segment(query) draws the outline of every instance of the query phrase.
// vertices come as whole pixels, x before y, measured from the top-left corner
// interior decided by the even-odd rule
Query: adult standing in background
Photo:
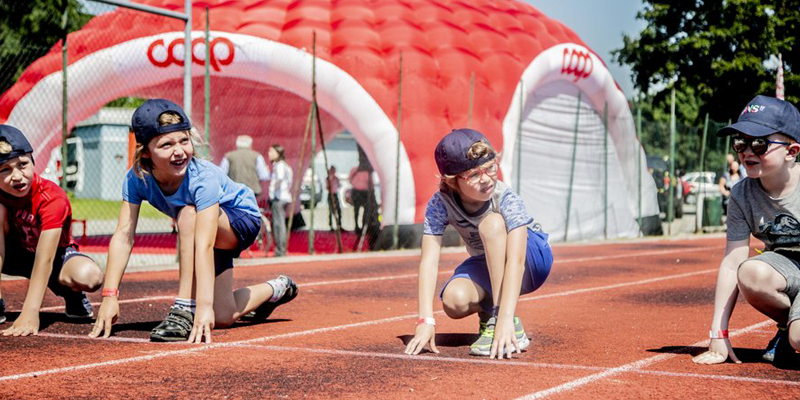
[[[272,175],[269,188],[270,192],[269,196],[272,219],[273,234],[275,242],[275,256],[280,257],[286,255],[287,247],[287,229],[285,211],[285,206],[292,201],[291,184],[293,177],[293,169],[285,162],[284,147],[279,144],[273,144],[268,151],[268,157],[272,165]]]
[[[359,164],[351,169],[348,179],[352,187],[351,194],[351,198],[354,209],[355,231],[360,234],[369,221],[370,213],[373,212],[372,206],[374,195],[374,184],[372,180],[372,166],[363,154],[360,151]],[[364,208],[364,213],[361,219],[361,224],[359,224],[359,214],[361,208]]]
[[[237,149],[225,154],[220,164],[221,169],[234,181],[244,184],[253,190],[259,203],[261,203],[262,186],[260,182],[270,180],[270,175],[269,170],[263,157],[261,154],[252,149],[253,138],[248,135],[241,135],[236,138],[236,145]]]

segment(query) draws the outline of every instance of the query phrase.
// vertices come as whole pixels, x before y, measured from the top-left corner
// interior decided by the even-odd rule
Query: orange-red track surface
[[[215,330],[211,345],[164,344],[147,342],[149,330],[165,316],[177,287],[177,271],[129,273],[122,284],[122,315],[111,340],[87,339],[92,324],[74,324],[64,320],[61,300],[47,293],[39,337],[1,339],[0,399],[81,399],[152,398],[182,399],[339,398],[399,399],[492,399],[539,398],[568,399],[743,399],[800,397],[800,373],[760,362],[760,351],[774,334],[775,324],[740,300],[731,322],[732,343],[743,365],[698,366],[690,358],[705,349],[711,319],[716,272],[724,247],[724,238],[693,239],[554,246],[555,262],[549,280],[536,292],[522,297],[517,309],[532,343],[526,352],[506,361],[469,356],[469,344],[476,339],[477,316],[454,321],[437,312],[437,341],[441,354],[404,355],[404,342],[412,338],[417,311],[417,256],[365,255],[361,258],[237,267],[235,273],[237,284],[252,284],[285,272],[301,284],[299,297],[277,310],[266,323],[239,323],[232,328]],[[11,310],[20,310],[28,281],[4,281],[2,290]],[[466,254],[442,254],[439,288]],[[96,292],[89,297],[95,302],[101,299]],[[437,298],[434,308],[442,310]]]

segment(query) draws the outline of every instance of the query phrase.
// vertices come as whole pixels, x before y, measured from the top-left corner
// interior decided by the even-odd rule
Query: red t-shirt
[[[6,207],[8,211],[11,234],[17,238],[24,249],[31,252],[35,252],[42,231],[62,227],[62,231],[58,247],[63,248],[74,244],[71,234],[71,206],[67,194],[57,185],[51,181],[41,178],[38,174],[34,174],[30,190],[27,196],[22,198],[17,198],[0,191],[0,202]]]

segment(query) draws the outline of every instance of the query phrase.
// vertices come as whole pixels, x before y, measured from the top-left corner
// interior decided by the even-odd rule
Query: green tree
[[[615,62],[632,67],[636,88],[644,93],[653,93],[656,103],[662,103],[668,96],[672,85],[684,92],[693,90],[698,100],[695,119],[687,121],[696,124],[708,111],[712,119],[723,120],[736,117],[745,104],[756,94],[775,94],[776,64],[773,59],[781,52],[783,56],[786,99],[794,103],[800,102],[800,74],[793,71],[793,66],[800,65],[798,38],[800,34],[800,0],[723,0],[707,1],[701,0],[665,2],[645,0],[645,8],[636,15],[648,24],[636,37],[623,36],[623,47],[613,52]]]
[[[31,0],[13,1],[0,1],[0,72],[0,95],[9,89],[17,80],[26,67],[49,51],[60,41],[64,33],[62,26],[62,19],[65,9],[68,16],[66,28],[67,32],[72,32],[81,28],[93,16],[83,12],[83,5],[77,0]]]

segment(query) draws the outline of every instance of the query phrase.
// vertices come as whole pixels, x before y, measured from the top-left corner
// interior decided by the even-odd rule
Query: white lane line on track
[[[655,251],[639,253],[579,258],[563,260],[556,260],[556,265],[590,261],[595,261],[646,256],[651,256],[678,253],[705,251],[713,249],[717,249],[720,247],[704,247],[693,249],[676,249]],[[341,280],[323,281],[297,284],[299,287],[322,286],[355,283],[382,281],[415,278],[419,275],[415,273],[413,274],[407,274],[375,277],[347,279]],[[119,300],[120,304],[154,301],[172,300],[175,296],[153,296],[140,298]],[[63,305],[40,308],[40,311],[59,311],[64,309]],[[453,271],[441,271],[438,275],[451,274]],[[99,306],[100,302],[93,302],[92,305]]]
[[[256,344],[240,343],[225,347],[242,348],[249,348],[272,351],[299,352],[303,353],[324,354],[337,356],[408,360],[451,363],[491,365],[500,367],[509,366],[516,366],[547,369],[596,371],[605,372],[614,369],[609,367],[534,362],[511,360],[490,360],[486,358],[462,358],[428,355],[408,355],[400,353],[381,353],[341,350],[262,345]],[[619,373],[642,374],[680,378],[690,378],[702,380],[718,380],[764,384],[773,384],[791,386],[800,386],[800,382],[783,380],[756,378],[737,376],[688,373],[639,369],[616,371]],[[39,336],[69,339],[92,340],[97,341],[102,339],[94,339],[87,336],[60,334],[50,334],[44,333]],[[129,338],[111,337],[105,340],[123,342],[151,343],[147,339],[139,338]],[[188,346],[192,344],[185,342],[176,342],[168,344]],[[680,349],[671,353],[675,355],[689,353]],[[748,333],[756,333],[761,331],[753,329]],[[700,343],[706,344],[707,340]]]
[[[483,364],[501,367],[510,365],[549,369],[606,371],[613,368],[605,367],[565,364],[542,363],[510,360],[492,360],[485,358],[459,358],[440,356],[412,355],[389,353],[377,353],[329,349],[320,349],[261,345],[241,344],[234,347],[253,348],[274,351],[305,352],[319,354],[323,354],[358,357],[415,360],[450,363]],[[745,377],[726,375],[720,375],[685,373],[651,370],[633,370],[620,372],[684,378],[709,379],[769,384],[778,384],[792,386],[800,386],[800,381],[793,381]],[[673,355],[684,354],[684,352],[676,351]]]
[[[169,351],[142,356],[125,358],[103,362],[73,366],[5,376],[0,376],[0,382],[80,370],[124,364],[131,362],[147,361],[173,355],[180,355],[209,349],[261,342],[278,339],[282,339],[330,332],[360,327],[380,324],[416,318],[417,313],[362,322],[281,334],[232,342],[216,343],[181,350]],[[527,301],[538,299],[561,296],[577,293],[585,293],[597,290],[605,290],[622,287],[632,286],[671,279],[678,279],[689,276],[711,272],[715,269],[695,272],[673,275],[618,284],[601,286],[594,288],[587,288],[570,291],[562,292],[522,299],[519,301]],[[444,312],[440,310],[434,313],[438,315]]]
[[[709,338],[688,346],[677,349],[673,352],[667,354],[663,354],[643,359],[588,376],[573,380],[557,386],[544,390],[532,393],[518,398],[515,400],[527,400],[538,399],[572,390],[590,383],[596,382],[617,374],[631,372],[638,373],[643,368],[650,365],[673,358],[679,354],[687,353],[689,347],[700,346],[707,346],[709,342]],[[768,320],[731,332],[730,336],[737,336],[752,332],[774,323],[772,320]]]

